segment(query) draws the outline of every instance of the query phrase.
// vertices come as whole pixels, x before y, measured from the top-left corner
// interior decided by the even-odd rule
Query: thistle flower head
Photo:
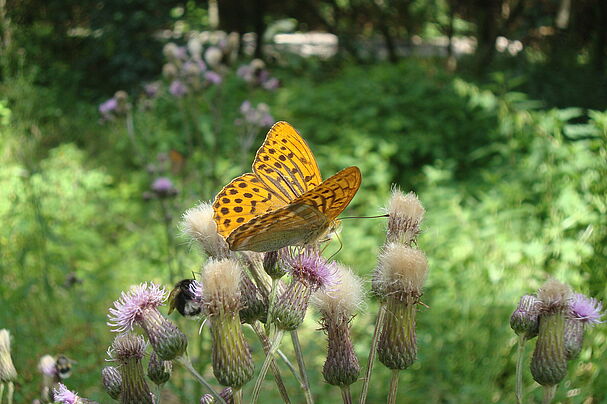
[[[150,308],[156,308],[164,303],[167,297],[166,290],[162,287],[153,283],[144,282],[127,292],[122,292],[120,298],[114,302],[114,308],[109,309],[110,313],[108,316],[109,320],[108,325],[116,332],[123,332],[131,330],[134,324],[139,320],[145,309]]]
[[[38,369],[44,376],[51,377],[56,377],[57,375],[56,362],[54,358],[50,355],[44,355],[39,361],[38,365]]]
[[[539,323],[538,318],[540,311],[540,301],[533,295],[523,295],[521,298],[516,309],[511,316],[510,323],[511,327],[515,332],[518,335],[524,334],[527,339],[537,336],[539,329]]]
[[[541,308],[542,312],[557,311],[567,309],[572,292],[569,286],[560,282],[555,279],[550,279],[537,291],[537,296],[541,303]]]
[[[81,402],[80,397],[75,393],[71,391],[63,384],[59,383],[57,388],[53,392],[53,397],[55,401],[64,404],[76,404]]]
[[[379,259],[379,264],[374,274],[374,292],[379,296],[393,296],[400,300],[408,300],[414,302],[422,295],[422,288],[427,276],[428,269],[428,265],[426,257],[422,251],[397,243],[390,243],[384,247]]]
[[[222,258],[227,257],[229,252],[227,243],[219,234],[217,230],[217,226],[213,219],[214,212],[210,203],[204,202],[193,208],[186,211],[183,215],[181,226],[183,233],[194,240],[198,241],[207,255],[214,258]]]
[[[335,264],[327,262],[318,252],[311,249],[305,249],[302,253],[295,256],[286,258],[286,268],[293,278],[310,288],[312,292],[330,287],[335,284]]]
[[[329,290],[322,290],[313,295],[312,304],[322,313],[323,317],[329,317],[350,318],[361,307],[364,297],[361,279],[354,274],[351,269],[339,264],[335,264],[335,285]]]
[[[242,274],[241,268],[236,261],[229,259],[209,261],[203,269],[201,276],[201,296],[208,314],[212,315],[227,311],[232,312],[237,311],[240,307],[240,282]]]
[[[425,210],[416,195],[412,192],[405,194],[398,188],[395,187],[392,192],[392,195],[388,204],[387,211],[389,215],[388,223],[387,242],[397,242],[409,245],[416,238],[420,231],[419,226],[424,217]]]
[[[147,346],[147,344],[143,336],[136,335],[127,333],[116,336],[108,352],[109,357],[113,360],[123,363],[134,358],[140,360],[144,357]]]
[[[588,297],[582,294],[577,293],[572,297],[570,305],[570,317],[590,326],[605,322],[601,320],[603,315],[602,308],[602,303],[596,299]]]

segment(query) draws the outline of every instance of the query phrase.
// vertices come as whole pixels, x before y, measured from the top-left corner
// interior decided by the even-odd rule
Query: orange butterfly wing
[[[247,173],[234,179],[223,188],[221,192],[217,194],[213,204],[214,214],[214,218],[219,234],[226,238],[235,229],[248,222],[252,219],[269,211],[274,210],[286,204],[272,192],[267,189],[255,175],[251,173]]]
[[[286,122],[280,121],[273,125],[268,133],[264,142],[257,152],[253,165],[253,171],[266,186],[270,190],[280,197],[286,204],[320,184],[322,180],[316,161],[308,145],[292,126]]]
[[[335,218],[347,207],[361,185],[361,174],[359,169],[353,166],[342,170],[319,185],[297,198],[287,205],[254,218],[247,223],[235,229],[229,236],[227,240],[232,250],[248,250],[262,252],[275,250],[290,245],[300,245],[315,241],[327,232]]]

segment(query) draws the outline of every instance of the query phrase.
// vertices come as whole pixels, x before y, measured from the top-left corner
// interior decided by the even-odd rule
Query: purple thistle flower
[[[109,309],[110,312],[108,325],[113,328],[113,332],[125,332],[131,330],[145,309],[150,308],[156,308],[162,304],[166,299],[166,289],[153,283],[144,282],[134,288],[128,292],[122,292],[120,299],[114,302],[114,308]]]
[[[185,95],[188,91],[187,87],[180,81],[179,80],[175,80],[171,82],[169,89],[169,93],[174,96],[177,97],[181,97]]]
[[[248,100],[244,100],[240,107],[240,111],[244,116],[252,110],[252,105],[250,101]]]
[[[115,98],[111,98],[99,105],[99,112],[103,115],[107,115],[114,111],[117,108],[118,104],[117,100]]]
[[[217,73],[212,71],[208,71],[204,73],[205,78],[209,83],[214,84],[220,84],[222,81],[222,77]]]
[[[158,93],[160,89],[160,83],[158,82],[153,82],[144,85],[144,92],[146,96],[150,98],[154,98]]]
[[[273,91],[280,87],[280,82],[277,78],[273,78],[273,77],[268,79],[262,83],[262,87],[267,90]]]
[[[573,297],[570,304],[570,314],[572,318],[585,324],[592,326],[605,322],[601,320],[603,315],[602,310],[602,303],[595,299],[591,298],[577,292]]]
[[[154,192],[159,193],[169,193],[173,188],[174,190],[174,186],[172,182],[169,178],[163,177],[158,177],[153,183],[151,187]]]
[[[62,404],[75,404],[79,401],[79,396],[75,393],[71,391],[63,384],[59,382],[58,388],[54,389],[53,394],[53,400]]]
[[[250,78],[252,74],[252,70],[250,66],[246,64],[242,65],[237,69],[236,74],[240,77],[248,81]]]
[[[336,270],[335,264],[327,262],[318,252],[311,249],[306,249],[300,254],[294,257],[287,257],[285,260],[287,264],[287,271],[291,274],[293,278],[306,285],[313,291],[330,287],[336,282],[335,276]]]

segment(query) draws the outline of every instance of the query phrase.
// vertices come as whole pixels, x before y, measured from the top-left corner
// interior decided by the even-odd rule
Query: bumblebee
[[[55,368],[57,376],[61,379],[65,379],[71,376],[72,365],[74,362],[70,359],[63,355],[56,356],[55,364]]]
[[[184,279],[175,284],[174,289],[170,292],[169,299],[169,309],[168,314],[170,314],[176,309],[183,317],[192,318],[200,315],[202,308],[201,302],[196,297],[192,290],[192,287],[197,280],[192,279]]]

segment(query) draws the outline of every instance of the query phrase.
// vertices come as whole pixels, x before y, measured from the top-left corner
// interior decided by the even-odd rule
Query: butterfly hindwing
[[[287,203],[320,184],[322,180],[316,161],[310,149],[304,140],[291,125],[285,122],[277,122],[269,131],[264,142],[257,153],[253,165],[253,171],[264,183],[266,187],[278,195]]]
[[[351,166],[339,172],[326,180],[316,187],[292,201],[293,204],[301,203],[312,206],[327,216],[329,222],[334,220],[348,205],[360,187],[361,181],[361,173],[357,166]]]
[[[248,222],[255,217],[285,205],[274,193],[267,189],[261,181],[253,173],[247,173],[236,178],[224,187],[221,192],[217,195],[213,204],[214,214],[214,219],[217,225],[218,231],[222,236],[226,237],[236,228]]]
[[[326,216],[312,206],[305,204],[290,204],[255,218],[234,230],[227,239],[231,249],[236,251],[243,250],[262,252],[273,251],[289,245],[299,245],[315,240],[327,231],[330,224],[327,220]]]

